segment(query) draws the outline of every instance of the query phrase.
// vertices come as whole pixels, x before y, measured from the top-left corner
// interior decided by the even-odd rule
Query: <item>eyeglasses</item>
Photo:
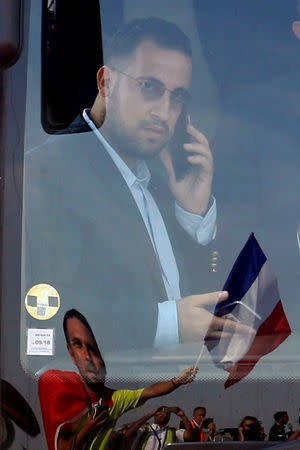
[[[161,81],[153,77],[147,77],[138,79],[121,71],[117,69],[113,68],[113,69],[122,74],[133,80],[139,84],[140,91],[145,101],[154,101],[158,100],[163,97],[163,96],[166,91],[170,93],[170,107],[177,110],[181,110],[183,106],[187,105],[189,102],[191,97],[189,92],[184,88],[177,88],[173,90],[169,90]]]

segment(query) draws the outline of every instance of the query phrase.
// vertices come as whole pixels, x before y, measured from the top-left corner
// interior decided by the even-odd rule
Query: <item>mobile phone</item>
[[[178,409],[177,407],[164,407],[163,410],[165,412],[173,413],[177,413]]]
[[[189,116],[184,108],[178,119],[174,132],[173,136],[170,142],[170,151],[171,155],[176,178],[178,180],[183,179],[184,177],[192,167],[187,159],[188,153],[183,149],[183,144],[191,142],[191,137],[187,131],[187,126],[189,123]]]
[[[207,428],[209,424],[213,422],[213,418],[206,418],[203,422],[202,424],[203,428]]]

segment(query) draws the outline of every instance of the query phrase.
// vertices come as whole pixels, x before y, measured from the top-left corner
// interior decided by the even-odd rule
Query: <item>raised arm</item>
[[[150,412],[131,424],[129,428],[124,429],[123,432],[126,436],[128,439],[136,432],[152,417],[159,411],[163,408],[165,408],[162,406]]]
[[[172,392],[180,386],[182,385],[191,383],[194,379],[198,370],[197,368],[191,367],[182,371],[179,376],[175,377],[168,381],[163,382],[159,382],[145,388],[141,395],[141,401],[145,401],[151,398],[160,396],[165,395]]]
[[[291,441],[296,440],[300,438],[300,428],[299,428],[289,436],[288,441]]]
[[[176,415],[178,415],[183,423],[185,428],[184,434],[183,435],[184,441],[192,441],[193,437],[193,429],[190,421],[181,408],[177,407],[177,410]]]

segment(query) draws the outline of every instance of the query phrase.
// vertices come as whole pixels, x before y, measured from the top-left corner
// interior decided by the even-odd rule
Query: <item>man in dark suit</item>
[[[210,336],[217,336],[223,331],[224,319],[216,318],[203,307],[227,298],[227,293],[218,291],[200,295],[206,287],[210,290],[213,285],[211,267],[212,242],[216,232],[216,212],[215,201],[211,194],[213,163],[208,141],[202,133],[190,124],[183,127],[186,134],[181,149],[184,168],[180,167],[181,173],[176,175],[170,150],[175,145],[172,139],[178,126],[185,117],[184,111],[191,77],[192,61],[189,40],[175,25],[158,19],[141,19],[128,24],[117,34],[108,63],[97,72],[98,94],[91,110],[85,110],[64,134],[49,139],[43,146],[28,152],[25,169],[26,263],[26,289],[41,282],[55,286],[61,297],[61,311],[47,323],[49,327],[56,327],[56,320],[74,305],[85,313],[106,350],[138,349],[201,340],[210,329]],[[229,329],[243,331],[243,326],[229,321]],[[151,184],[148,162],[151,167]]]

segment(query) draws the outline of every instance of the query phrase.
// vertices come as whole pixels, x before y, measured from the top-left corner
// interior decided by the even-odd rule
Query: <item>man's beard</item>
[[[154,139],[143,139],[138,136],[126,134],[122,131],[121,127],[120,130],[114,130],[110,135],[112,142],[111,142],[114,148],[121,153],[125,154],[132,158],[137,159],[144,159],[146,160],[151,159],[155,156],[160,153],[163,148],[167,145],[169,141],[169,137],[164,139],[157,143],[155,143]]]
[[[170,140],[170,133],[168,125],[156,119],[141,120],[137,125],[137,133],[135,134],[129,131],[121,118],[117,109],[114,107],[110,110],[109,119],[107,115],[105,121],[101,130],[104,136],[116,151],[129,157],[135,159],[151,159],[156,155],[160,153],[162,149],[166,147]],[[143,130],[150,129],[153,127],[162,127],[162,134],[161,139],[157,139],[149,137],[143,136]],[[142,137],[140,134],[141,131]]]

